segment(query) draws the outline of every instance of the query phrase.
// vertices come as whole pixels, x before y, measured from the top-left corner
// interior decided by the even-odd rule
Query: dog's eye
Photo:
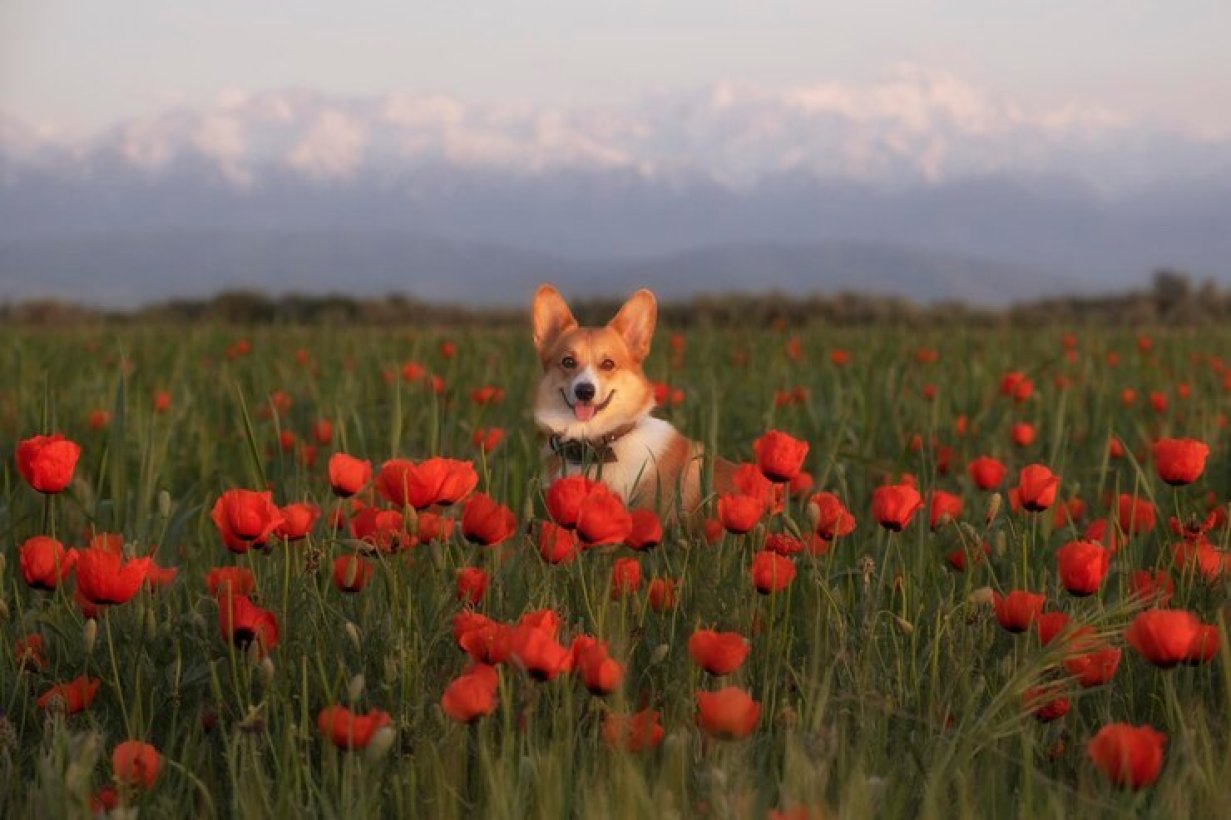
[[[561,362],[561,366],[565,368],[570,370],[575,368],[577,363],[574,357],[570,356],[565,356]]]
[[[616,365],[614,361],[610,359],[604,359],[600,366],[602,370],[606,371],[610,371],[614,369]]]

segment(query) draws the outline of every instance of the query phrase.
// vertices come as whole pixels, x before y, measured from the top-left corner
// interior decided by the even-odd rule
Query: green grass
[[[1128,649],[1110,685],[1071,693],[1074,708],[1057,723],[1039,724],[1021,709],[1021,692],[1053,671],[1060,656],[1031,635],[1011,636],[969,595],[980,587],[1046,589],[1049,605],[1095,625],[1116,643],[1133,612],[1125,593],[1131,569],[1166,566],[1177,580],[1175,603],[1220,624],[1227,591],[1172,569],[1167,516],[1204,512],[1208,490],[1225,502],[1231,486],[1224,416],[1231,396],[1204,356],[1227,348],[1229,333],[1157,331],[1151,355],[1138,354],[1133,336],[1083,330],[1077,362],[1065,362],[1058,331],[805,330],[800,361],[784,356],[785,334],[745,330],[695,330],[674,368],[663,328],[646,372],[684,389],[685,401],[664,415],[732,460],[752,460],[752,441],[772,426],[807,440],[816,483],[845,497],[860,526],[823,557],[800,556],[796,582],[779,596],[757,596],[747,576],[755,536],[728,536],[714,546],[678,527],[641,560],[644,575],[683,579],[679,607],[665,616],[649,610],[644,593],[614,602],[608,594],[611,565],[626,549],[589,550],[570,566],[548,566],[525,535],[491,551],[454,540],[382,558],[373,582],[359,595],[341,595],[330,582],[332,558],[352,548],[321,525],[304,541],[238,557],[226,552],[208,515],[225,488],[271,486],[279,503],[306,500],[334,510],[323,468],[335,449],[380,462],[392,456],[476,458],[482,488],[526,520],[542,516],[539,447],[528,410],[538,365],[526,333],[258,329],[246,334],[253,354],[228,361],[233,329],[132,327],[7,333],[0,354],[0,594],[6,614],[0,627],[0,817],[84,814],[88,795],[110,781],[110,748],[130,736],[155,744],[166,760],[157,784],[136,801],[144,816],[651,817],[763,817],[769,809],[804,805],[843,817],[1225,816],[1231,801],[1231,655],[1200,666],[1158,671]],[[451,636],[455,571],[470,564],[487,568],[493,583],[480,611],[505,621],[542,606],[562,613],[566,634],[598,634],[628,668],[623,690],[603,700],[592,696],[570,675],[542,684],[504,667],[498,711],[471,727],[452,723],[437,705],[444,687],[468,663]],[[991,498],[973,488],[963,465],[984,452],[1004,458],[1011,470],[1042,461],[1063,477],[1061,497],[1085,499],[1087,520],[1106,515],[1108,497],[1131,491],[1153,499],[1161,513],[1156,531],[1129,539],[1098,597],[1073,599],[1056,583],[1053,551],[1085,526],[1053,528],[1052,516],[985,515]],[[138,552],[180,569],[174,586],[109,609],[90,652],[70,584],[51,594],[25,587],[16,550],[27,537],[53,532],[67,545],[84,546],[88,531],[121,531]],[[232,563],[256,573],[259,601],[277,614],[284,636],[264,667],[222,641],[204,573]],[[1163,773],[1154,786],[1136,793],[1115,789],[1085,757],[1085,743],[1104,723],[1149,723],[1170,736]],[[884,475],[902,472],[965,497],[965,522],[929,532],[923,514],[902,534],[890,535],[872,521],[869,496]],[[18,440],[47,431],[62,431],[84,447],[73,486],[49,505],[17,476],[12,455]],[[1141,454],[1150,435],[1203,437],[1213,450],[1205,476],[1191,488],[1159,483],[1148,463],[1106,458],[1111,433]],[[390,712],[397,737],[386,756],[336,750],[315,728],[320,708],[347,700],[362,675],[354,706]],[[764,706],[759,728],[744,742],[708,741],[695,726],[694,690],[742,685]],[[698,625],[737,630],[751,639],[750,659],[722,685],[708,679],[687,656],[686,639]],[[660,709],[667,735],[660,748],[637,756],[611,751],[599,737],[602,715],[644,705]],[[86,673],[104,681],[92,708],[68,718],[47,716],[34,701],[50,685]],[[334,438],[311,468],[277,446],[282,429],[304,441],[320,416],[334,421]],[[942,559],[963,540],[985,539],[994,549],[987,563],[958,575]],[[44,636],[48,668],[17,670],[13,643],[33,631]],[[1034,395],[1020,406],[998,393],[1000,375],[1020,369],[1036,381]],[[442,396],[399,377],[405,361],[416,360],[445,380]],[[473,429],[503,426],[507,438],[484,460],[469,442]],[[1039,437],[1025,450],[1012,446],[1008,426],[1023,419],[1036,425]],[[502,404],[476,407],[469,390],[487,383],[507,389]],[[799,386],[809,391],[804,404],[775,409],[774,391]],[[954,448],[949,475],[938,475],[934,442]],[[97,407],[113,413],[107,430],[90,431],[86,416]],[[294,397],[289,412],[269,419],[275,389]],[[771,530],[805,522],[796,500]],[[837,369],[827,355],[836,346],[852,351],[852,364]],[[1169,410],[1156,414],[1146,397],[1154,389],[1169,395]],[[921,345],[939,350],[939,362],[921,365],[912,354]],[[170,412],[153,412],[155,390],[172,393]],[[436,350],[445,335],[459,346],[451,361]],[[1140,393],[1135,407],[1119,401],[1127,386]],[[957,416],[968,416],[971,435],[955,434]],[[1074,380],[1066,391],[1052,383],[1060,372]]]

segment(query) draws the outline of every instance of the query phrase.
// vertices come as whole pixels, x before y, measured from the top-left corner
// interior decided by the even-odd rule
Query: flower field
[[[413,331],[122,327],[4,334],[0,375],[0,816],[347,817],[1217,817],[1231,813],[1231,657],[1228,652],[1231,365],[1220,360],[1227,332],[845,329],[660,331],[645,371],[660,384],[658,415],[740,468],[695,518],[626,509],[620,498],[578,478],[546,485],[529,403],[540,370],[527,330]]]

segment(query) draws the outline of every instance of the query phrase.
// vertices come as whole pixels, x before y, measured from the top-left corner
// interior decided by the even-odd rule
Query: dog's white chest
[[[585,466],[561,461],[561,472],[548,479],[585,472],[592,478],[600,478],[611,489],[627,501],[632,500],[639,491],[652,490],[656,486],[658,478],[658,466],[677,433],[670,423],[654,417],[648,417],[633,430],[613,443],[611,447],[615,457],[615,461]]]

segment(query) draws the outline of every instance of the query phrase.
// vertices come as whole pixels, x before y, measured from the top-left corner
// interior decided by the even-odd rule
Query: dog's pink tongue
[[[576,420],[583,422],[587,422],[592,419],[596,412],[596,407],[592,404],[579,404],[574,405],[574,412]]]

